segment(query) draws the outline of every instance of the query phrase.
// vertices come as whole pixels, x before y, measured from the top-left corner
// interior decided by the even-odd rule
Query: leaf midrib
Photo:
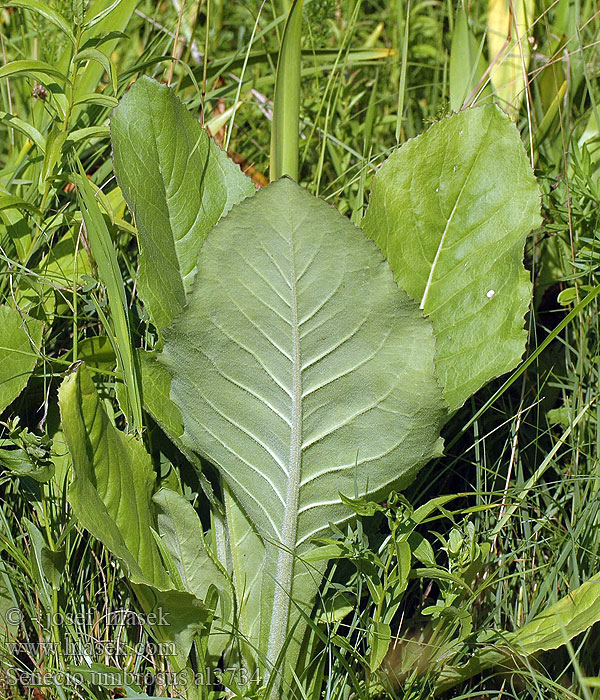
[[[457,196],[454,204],[441,237],[440,242],[433,260],[427,281],[419,307],[424,312],[430,289],[433,283],[433,279],[442,250],[453,219],[466,187],[470,180],[474,168],[481,154],[484,150],[483,146],[490,132],[491,121],[489,120],[486,131],[481,140],[479,146],[471,163],[460,190]]]
[[[287,490],[284,507],[284,513],[281,542],[277,545],[279,549],[275,578],[275,588],[267,654],[267,658],[271,663],[275,662],[286,641],[293,579],[293,572],[297,537],[299,493],[301,481],[302,451],[302,371],[298,314],[298,298],[297,287],[298,283],[294,247],[294,234],[296,227],[290,222],[289,250],[290,258],[290,282],[292,326],[292,372],[290,450]]]

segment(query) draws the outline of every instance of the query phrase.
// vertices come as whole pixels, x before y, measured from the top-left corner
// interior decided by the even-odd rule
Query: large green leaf
[[[161,638],[176,641],[180,663],[184,662],[196,632],[200,629],[205,615],[205,608],[196,596],[184,590],[177,590],[164,567],[153,532],[157,526],[152,499],[155,485],[155,477],[150,457],[137,439],[116,429],[106,413],[90,377],[83,366],[66,378],[59,389],[59,402],[64,434],[72,459],[74,479],[69,488],[68,498],[79,522],[122,562],[147,613],[161,609],[166,615],[167,625],[155,630]]]
[[[13,308],[3,305],[0,309],[0,327],[2,331],[0,341],[0,414],[23,390],[38,360],[43,327],[42,323]]]
[[[115,174],[128,205],[135,216],[139,233],[140,263],[138,286],[140,295],[147,305],[152,322],[162,331],[182,309],[193,280],[198,252],[209,230],[233,205],[254,192],[253,184],[213,141],[202,127],[183,106],[172,90],[149,78],[141,78],[134,84],[115,110],[111,122]]]
[[[101,403],[100,398],[86,369],[82,367],[65,379],[59,390],[59,402],[64,433],[73,461],[74,477],[69,490],[69,499],[81,524],[108,547],[126,566],[132,579],[164,589],[171,588],[171,582],[162,564],[160,554],[151,531],[156,525],[153,515],[152,500],[155,484],[155,476],[150,457],[141,443],[131,435],[124,434],[113,426]]]
[[[274,591],[272,603],[263,594],[262,613],[269,612],[268,658],[273,663],[289,632],[290,600],[299,584],[305,591],[296,597],[306,603],[305,568],[297,559],[316,535],[352,516],[339,494],[384,495],[390,487],[406,485],[425,462],[439,453],[443,405],[434,372],[434,341],[432,329],[415,304],[395,285],[390,269],[373,244],[348,220],[286,178],[274,183],[233,209],[210,233],[199,255],[197,279],[186,308],[166,333],[164,351],[160,358],[172,374],[171,397],[181,410],[184,423],[183,442],[215,463],[266,544],[273,567],[269,572]]]
[[[205,541],[202,525],[199,517],[191,503],[182,495],[168,488],[162,488],[154,495],[153,500],[157,507],[158,531],[181,584],[180,588],[191,593],[199,600],[207,600],[212,586],[218,590],[220,603],[220,621],[217,626],[213,624],[208,642],[211,655],[218,660],[228,643],[232,628],[232,611],[233,592],[230,580],[225,570]]]
[[[363,228],[386,256],[399,284],[420,306],[433,323],[438,350],[436,362],[446,401],[451,411],[460,407],[468,397],[491,379],[511,369],[517,364],[525,349],[524,315],[527,311],[531,292],[529,276],[522,264],[525,238],[532,229],[540,224],[540,200],[538,188],[516,128],[498,108],[492,105],[465,111],[437,123],[426,133],[406,143],[388,159],[374,179],[370,204],[363,222]]]

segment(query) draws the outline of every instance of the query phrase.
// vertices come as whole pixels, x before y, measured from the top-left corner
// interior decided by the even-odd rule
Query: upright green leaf
[[[167,624],[154,628],[159,637],[176,642],[179,663],[184,663],[195,635],[201,628],[206,613],[203,604],[190,592],[176,590],[163,564],[153,532],[157,526],[152,497],[155,485],[155,477],[150,457],[137,439],[116,429],[106,413],[89,375],[83,366],[65,379],[59,390],[59,402],[64,435],[72,460],[74,478],[69,489],[68,498],[79,522],[123,564],[146,612],[162,611]]]
[[[82,367],[65,379],[59,390],[59,402],[64,433],[73,461],[74,479],[69,488],[69,499],[80,523],[123,562],[133,580],[165,589],[171,587],[171,582],[163,566],[151,529],[156,527],[152,504],[152,496],[155,486],[155,476],[150,457],[139,440],[116,429],[111,422],[102,405],[99,396],[86,369]]]
[[[232,206],[254,191],[254,185],[221,150],[168,87],[148,78],[141,78],[132,87],[115,110],[111,122],[115,172],[127,203],[135,217],[139,233],[140,267],[138,286],[140,295],[145,302],[153,322],[159,330],[164,329],[183,308],[194,277],[196,262],[201,245],[209,230]]]
[[[229,641],[233,625],[233,592],[231,582],[226,572],[206,543],[200,518],[191,504],[184,496],[167,488],[162,488],[154,495],[153,500],[157,507],[158,532],[170,555],[185,590],[191,593],[199,600],[205,601],[209,597],[211,587],[218,589],[220,604],[220,621],[211,627],[209,646],[211,655],[219,659]]]
[[[114,349],[123,378],[125,390],[124,395],[124,412],[130,426],[139,432],[143,425],[139,371],[133,349],[127,302],[122,275],[120,270],[115,247],[92,188],[79,162],[78,193],[79,201],[91,252],[98,268],[99,277],[105,287],[109,304],[108,308],[111,322],[110,334],[114,339]]]
[[[531,53],[529,39],[536,15],[535,0],[519,0],[515,2],[508,0],[488,0],[487,31],[488,53],[490,62],[494,63],[490,72],[491,82],[502,106],[514,119],[518,116],[521,104],[526,94],[527,75]]]
[[[467,21],[467,13],[463,7],[459,7],[456,13],[452,41],[450,57],[449,78],[450,106],[453,111],[459,111],[469,98],[474,99],[478,91],[481,96],[490,94],[489,86],[485,88],[482,80],[486,69],[486,63],[483,53],[482,46],[472,34]]]
[[[159,534],[164,541],[173,558],[186,589],[202,601],[206,598],[209,588],[212,584],[225,594],[230,595],[230,586],[224,571],[207,547],[201,522],[191,503],[183,496],[167,488],[162,488],[153,496],[153,501],[158,507],[157,521]]]
[[[161,360],[172,374],[171,397],[181,410],[184,423],[183,442],[215,463],[267,546],[273,590],[272,602],[262,601],[263,616],[269,613],[267,658],[274,663],[289,633],[290,600],[307,571],[298,559],[314,536],[325,531],[330,522],[342,522],[352,516],[339,494],[385,495],[389,488],[407,484],[425,462],[440,452],[439,432],[443,410],[440,391],[434,373],[434,340],[431,327],[413,302],[394,283],[389,267],[376,249],[351,222],[286,178],[270,185],[232,210],[210,233],[199,255],[197,279],[187,306],[166,334]]]
[[[275,180],[286,174],[297,181],[299,172],[299,139],[301,83],[301,48],[303,17],[303,0],[293,0],[290,6],[281,43],[276,74],[271,140],[270,179]]]
[[[1,331],[0,340],[0,414],[23,390],[38,360],[43,327],[42,323],[10,307],[4,305],[0,307],[0,327]]]
[[[437,123],[426,133],[406,143],[387,160],[373,180],[371,201],[363,222],[364,231],[374,240],[388,260],[400,287],[407,291],[433,323],[437,346],[436,365],[447,405],[453,411],[489,380],[510,370],[517,364],[525,349],[524,317],[528,308],[531,291],[529,276],[523,265],[524,244],[527,234],[540,223],[540,195],[517,130],[498,108],[492,105],[464,111]]]

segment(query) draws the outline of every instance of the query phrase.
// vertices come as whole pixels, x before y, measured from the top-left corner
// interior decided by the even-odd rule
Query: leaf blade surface
[[[41,343],[43,324],[39,321],[28,316],[9,306],[0,305],[0,326],[2,333],[0,344],[0,415],[11,402],[16,399],[24,388],[38,360],[38,349]]]
[[[331,522],[343,522],[352,513],[340,500],[339,493],[383,494],[391,485],[407,484],[421,465],[439,453],[443,405],[434,372],[434,341],[431,327],[414,304],[395,284],[387,263],[360,231],[329,206],[305,192],[289,179],[271,184],[235,208],[208,236],[199,256],[197,279],[187,307],[165,334],[165,346],[160,358],[172,374],[171,397],[180,409],[184,422],[183,442],[214,462],[262,537],[276,549],[274,613],[288,606],[298,553]],[[281,649],[287,633],[287,620],[272,622],[269,659]]]
[[[171,89],[149,78],[140,78],[122,99],[111,120],[111,129],[115,172],[127,204],[135,216],[139,233],[140,253],[139,291],[157,328],[161,331],[183,307],[192,283],[198,252],[207,233],[233,205],[254,192],[253,184],[216,144],[182,104]]]
[[[370,204],[362,224],[364,230],[376,243],[388,260],[398,282],[420,306],[433,323],[438,349],[436,363],[446,402],[452,411],[460,407],[466,399],[491,379],[508,371],[517,364],[525,349],[526,335],[523,318],[528,309],[531,292],[529,276],[522,263],[526,235],[541,223],[539,191],[516,128],[497,107],[491,105],[461,112],[437,123],[426,133],[406,143],[389,158],[374,178]]]

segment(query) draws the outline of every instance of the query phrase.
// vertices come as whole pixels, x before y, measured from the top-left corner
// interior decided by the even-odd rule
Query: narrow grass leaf
[[[113,242],[90,184],[80,165],[80,173],[77,180],[80,203],[91,252],[98,267],[99,276],[106,289],[108,301],[116,354],[126,390],[127,404],[125,411],[129,424],[134,430],[141,431],[143,423],[141,406],[140,383],[137,365],[133,350],[124,285]]]

